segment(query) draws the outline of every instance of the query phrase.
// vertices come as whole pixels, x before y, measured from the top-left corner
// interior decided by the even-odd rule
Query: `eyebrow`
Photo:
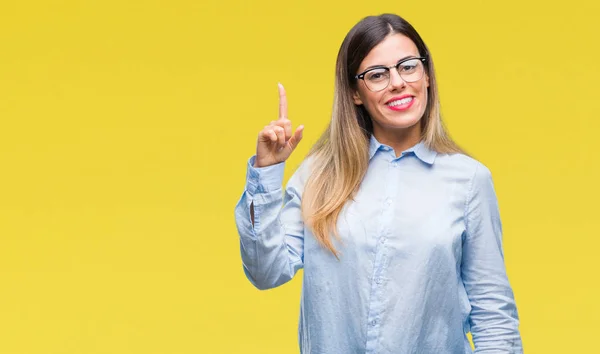
[[[373,65],[368,67],[361,71],[364,72],[374,68],[385,67],[385,66],[380,64],[378,65]],[[414,55],[410,55],[399,59],[396,63],[396,65],[402,61],[410,58],[414,58],[418,57]]]

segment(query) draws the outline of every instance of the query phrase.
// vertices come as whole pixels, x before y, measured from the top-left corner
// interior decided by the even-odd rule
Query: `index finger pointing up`
[[[287,101],[285,89],[281,83],[278,83],[279,93],[279,119],[287,119]]]

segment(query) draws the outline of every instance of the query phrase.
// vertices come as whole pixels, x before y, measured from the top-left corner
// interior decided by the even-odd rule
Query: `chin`
[[[387,120],[387,121],[385,125],[387,128],[396,129],[405,129],[413,127],[419,123],[421,119],[417,117],[392,117],[385,120]]]

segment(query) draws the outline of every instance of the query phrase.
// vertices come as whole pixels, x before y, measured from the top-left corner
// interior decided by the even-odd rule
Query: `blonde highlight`
[[[428,99],[427,107],[421,121],[423,143],[430,149],[440,153],[465,153],[448,135],[441,119],[439,97],[433,64],[429,51],[418,34],[410,24],[397,15],[385,14],[367,17],[352,28],[341,45],[336,62],[336,78],[332,116],[329,125],[307,156],[312,158],[310,175],[306,183],[302,200],[302,209],[303,217],[319,244],[339,259],[339,252],[334,245],[330,235],[341,241],[337,228],[338,218],[347,202],[355,196],[367,171],[369,163],[369,142],[372,132],[372,123],[364,107],[355,105],[352,96],[354,85],[352,74],[369,51],[386,36],[392,33],[401,33],[411,38],[427,58],[427,73],[429,78]]]

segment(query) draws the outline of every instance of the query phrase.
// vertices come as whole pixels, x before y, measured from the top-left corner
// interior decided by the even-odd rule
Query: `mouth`
[[[414,96],[411,96],[407,95],[405,96],[397,97],[390,99],[392,100],[387,101],[385,105],[392,110],[397,111],[402,111],[407,109],[411,107],[414,102]]]

